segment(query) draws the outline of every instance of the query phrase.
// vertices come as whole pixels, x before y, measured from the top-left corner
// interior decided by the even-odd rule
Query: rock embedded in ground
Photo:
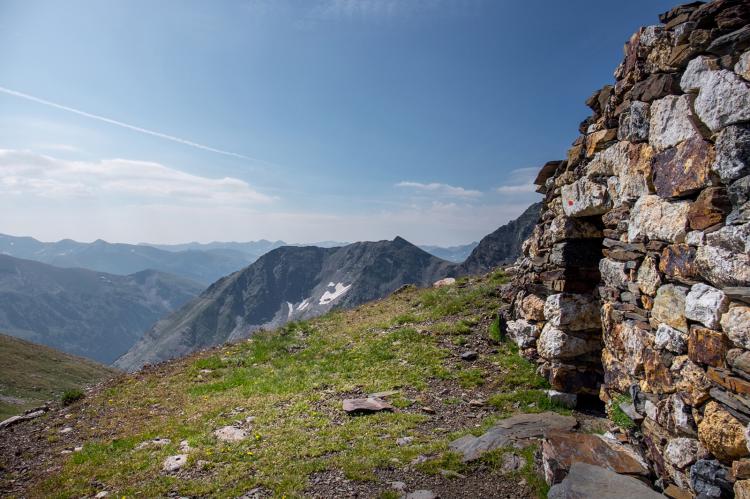
[[[354,415],[371,413],[383,411],[393,411],[396,409],[391,404],[381,399],[373,397],[367,397],[369,398],[347,399],[342,402],[343,410],[349,414]]]
[[[179,455],[168,456],[163,463],[162,469],[167,472],[173,472],[178,470],[185,466],[188,458],[187,454],[177,454]]]
[[[437,499],[440,497],[430,490],[416,490],[412,492],[405,495],[405,499]]]
[[[219,440],[225,442],[238,442],[244,440],[249,436],[246,430],[232,426],[225,426],[214,431],[214,436]]]
[[[554,404],[571,409],[574,409],[577,405],[578,398],[577,394],[573,393],[568,393],[562,392],[555,390],[547,390],[546,392],[549,400]]]
[[[465,361],[473,361],[477,359],[479,354],[475,351],[465,351],[460,354],[460,358]]]
[[[547,497],[553,499],[663,499],[664,496],[649,488],[641,481],[630,476],[622,475],[601,467],[584,463],[574,463],[571,467],[570,471],[563,481],[553,486],[549,491]]]
[[[451,277],[448,277],[441,279],[433,283],[433,287],[438,288],[448,286],[455,284],[456,280],[455,278]]]
[[[462,455],[462,461],[467,462],[476,460],[484,453],[498,448],[512,446],[523,446],[535,439],[543,437],[546,432],[554,429],[563,430],[570,430],[576,427],[578,423],[576,419],[570,416],[564,416],[550,412],[531,414],[520,414],[500,421],[481,436],[477,437],[470,435],[465,436],[451,442],[449,446],[451,450]]]
[[[600,466],[611,470],[617,473],[646,476],[649,472],[647,464],[641,456],[632,448],[596,434],[576,433],[565,431],[549,431],[542,443],[542,460],[546,481],[550,484],[559,483],[568,473],[572,464],[580,462]]]

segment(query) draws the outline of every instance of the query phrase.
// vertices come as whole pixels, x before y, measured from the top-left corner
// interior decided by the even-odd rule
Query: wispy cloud
[[[430,183],[424,183],[408,181],[402,181],[394,185],[397,187],[402,188],[408,188],[423,192],[430,192],[436,194],[447,196],[465,198],[474,198],[479,197],[483,194],[477,190],[472,190],[447,184],[434,182]]]
[[[110,202],[115,195],[123,200],[176,203],[202,203],[206,202],[229,205],[241,205],[267,203],[275,199],[253,189],[244,181],[231,177],[211,178],[190,174],[158,163],[120,159],[112,159],[97,161],[70,161],[26,151],[0,149],[0,194],[7,196],[35,196],[52,199],[100,198]]]
[[[535,192],[536,186],[532,183],[539,169],[538,167],[525,167],[511,170],[508,175],[509,184],[503,185],[495,189],[498,193],[509,194],[531,193]]]
[[[223,155],[251,161],[263,162],[264,161],[241,154],[216,148],[164,133],[123,122],[67,106],[21,92],[0,86],[0,92],[9,95],[85,117],[140,133],[152,136],[202,150]]]

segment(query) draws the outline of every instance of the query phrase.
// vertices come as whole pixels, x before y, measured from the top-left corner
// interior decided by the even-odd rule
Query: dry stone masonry
[[[750,1],[719,0],[681,5],[660,16],[661,24],[639,29],[624,46],[625,58],[615,71],[615,83],[596,92],[586,103],[594,113],[579,126],[580,135],[573,143],[565,160],[546,163],[535,180],[545,199],[539,222],[523,247],[512,286],[506,290],[511,306],[502,313],[507,332],[528,358],[535,359],[554,390],[604,400],[608,411],[623,411],[637,423],[628,438],[646,456],[652,477],[661,488],[710,497],[750,497],[750,202]]]

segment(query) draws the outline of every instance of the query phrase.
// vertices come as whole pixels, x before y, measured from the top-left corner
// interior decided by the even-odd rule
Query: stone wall
[[[507,333],[529,358],[535,359],[554,390],[600,397],[609,411],[624,410],[638,425],[628,433],[631,441],[642,449],[661,485],[671,484],[713,497],[750,490],[750,461],[745,429],[750,421],[750,163],[750,1],[718,1],[681,5],[660,16],[661,24],[642,28],[626,42],[624,61],[615,69],[615,84],[606,86],[587,99],[593,114],[579,125],[580,133],[564,160],[544,164],[535,182],[545,198],[540,221],[525,244],[512,286],[506,292],[512,307],[503,312]]]

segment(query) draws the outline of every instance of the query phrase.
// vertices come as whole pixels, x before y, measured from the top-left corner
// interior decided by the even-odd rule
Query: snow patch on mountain
[[[347,292],[351,288],[352,284],[346,285],[346,286],[341,283],[335,283],[331,282],[328,286],[329,288],[333,287],[334,291],[333,292],[326,290],[320,299],[319,302],[320,305],[324,305],[328,304],[332,302]]]

